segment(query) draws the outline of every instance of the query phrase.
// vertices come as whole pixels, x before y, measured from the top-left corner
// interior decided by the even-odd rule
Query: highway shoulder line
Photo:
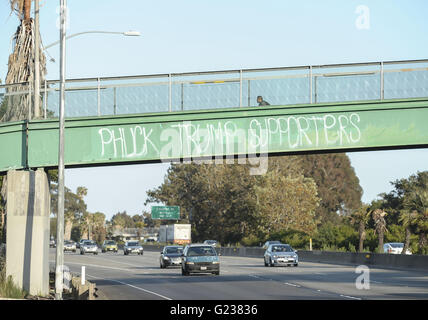
[[[102,279],[100,280],[115,282],[124,285],[128,286],[137,290],[145,292],[150,294],[155,295],[166,300],[173,300],[173,299],[160,294],[146,289],[129,284],[122,281],[111,279],[107,279],[99,277],[94,276],[87,274],[87,276],[96,279]]]

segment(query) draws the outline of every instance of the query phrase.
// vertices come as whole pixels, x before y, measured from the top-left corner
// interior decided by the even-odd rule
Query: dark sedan
[[[169,266],[181,266],[183,247],[181,246],[165,246],[161,252],[160,259],[160,268],[165,268]]]
[[[220,262],[219,257],[216,251],[213,247],[209,245],[199,244],[191,244],[186,246],[183,252],[182,269],[182,275],[186,276],[192,273],[212,273],[216,275],[220,275]]]

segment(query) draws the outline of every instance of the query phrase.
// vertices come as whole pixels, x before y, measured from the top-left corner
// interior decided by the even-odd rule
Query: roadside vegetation
[[[297,249],[309,249],[310,238],[314,250],[353,252],[383,252],[383,243],[392,242],[402,242],[415,254],[428,254],[427,234],[428,228],[428,172],[419,172],[407,178],[391,182],[393,189],[390,193],[383,193],[375,200],[368,204],[361,202],[362,191],[357,177],[346,154],[329,154],[279,157],[269,159],[269,169],[267,174],[262,176],[249,176],[247,165],[206,165],[189,164],[171,165],[163,184],[157,188],[149,191],[147,203],[163,203],[167,205],[179,205],[181,209],[181,222],[192,224],[192,241],[216,239],[224,246],[259,246],[268,240],[278,240],[290,244]]]

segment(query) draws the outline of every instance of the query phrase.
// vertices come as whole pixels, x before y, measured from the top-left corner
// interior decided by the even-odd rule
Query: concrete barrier
[[[96,290],[97,292],[96,284],[85,280],[85,284],[81,284],[81,278],[79,277],[73,277],[72,279],[72,283],[71,287],[72,295],[73,300],[94,300],[97,296]]]
[[[346,265],[363,265],[380,267],[385,268],[408,269],[426,271],[428,271],[428,255],[411,255],[389,254],[367,253],[336,252],[320,251],[316,250],[314,251],[298,250],[298,255],[301,262],[309,262],[330,263]],[[220,247],[215,250],[223,256],[233,256],[263,258],[265,249],[258,247]],[[144,250],[151,251],[155,251],[160,253],[163,247],[162,245],[144,245]]]
[[[412,255],[390,254],[368,253],[333,252],[315,251],[298,251],[300,261],[303,261],[325,263],[345,264],[352,265],[363,265],[387,268],[407,269],[428,271],[428,255]]]

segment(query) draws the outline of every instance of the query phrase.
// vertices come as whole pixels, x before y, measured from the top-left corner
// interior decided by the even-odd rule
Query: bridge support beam
[[[7,172],[6,188],[4,193],[6,201],[7,228],[6,233],[6,275],[11,276],[15,284],[32,295],[40,295],[45,296],[49,295],[49,247],[50,225],[50,200],[49,185],[47,175],[41,168],[36,171],[18,171],[12,170]]]

